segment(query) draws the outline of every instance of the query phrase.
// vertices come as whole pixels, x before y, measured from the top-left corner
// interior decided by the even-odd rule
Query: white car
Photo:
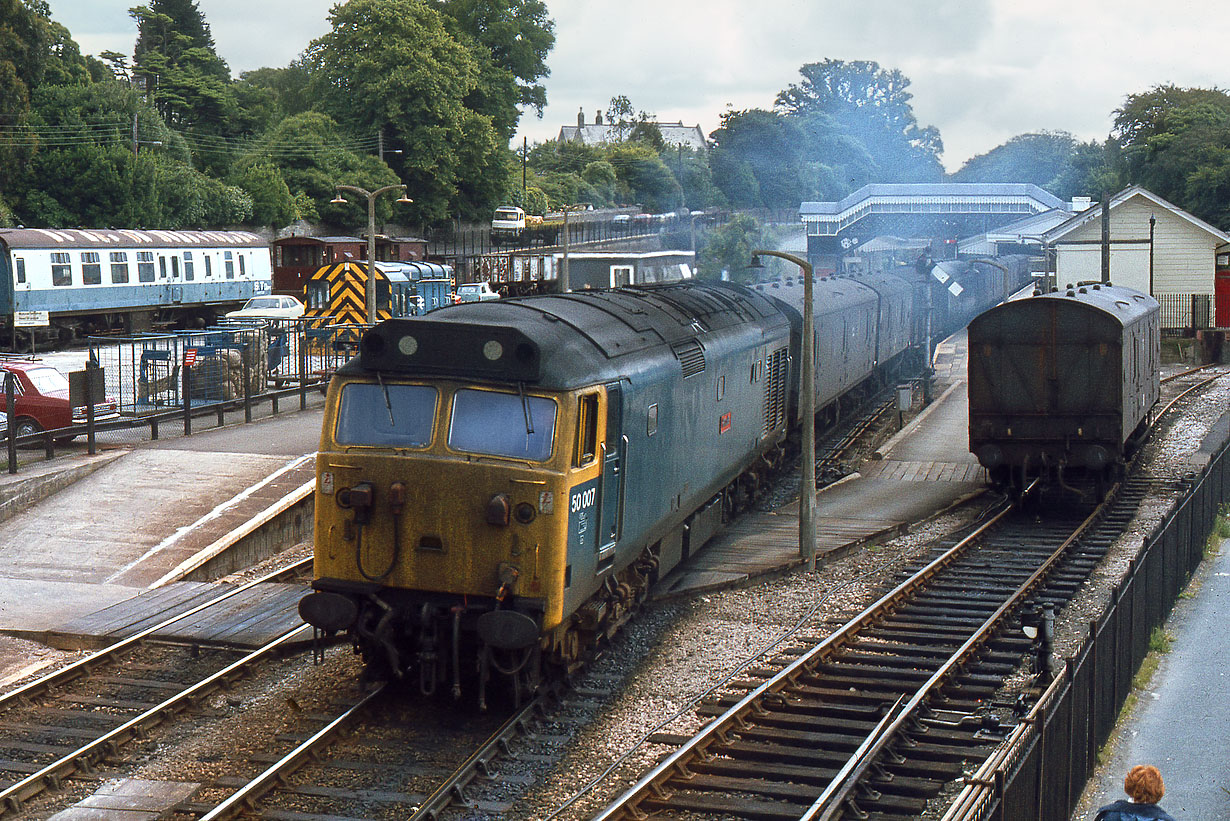
[[[454,298],[455,302],[463,302],[495,300],[499,298],[499,294],[492,290],[487,282],[482,282],[457,285]]]
[[[294,319],[304,316],[305,308],[302,302],[295,297],[283,295],[264,295],[251,297],[241,309],[224,314],[226,319]]]

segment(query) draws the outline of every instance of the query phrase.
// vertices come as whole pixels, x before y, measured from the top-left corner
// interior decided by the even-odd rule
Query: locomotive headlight
[[[404,335],[398,341],[398,348],[401,354],[407,356],[411,356],[416,353],[418,346],[417,340],[414,336],[408,335]]]
[[[483,347],[483,355],[490,361],[497,361],[503,356],[503,346],[498,340],[489,340]]]

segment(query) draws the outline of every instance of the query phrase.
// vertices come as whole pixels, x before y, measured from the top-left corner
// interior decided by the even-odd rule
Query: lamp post
[[[387,185],[370,192],[360,187],[338,184],[334,187],[337,193],[334,199],[329,202],[333,204],[345,204],[349,202],[342,196],[341,191],[347,191],[367,198],[368,208],[368,237],[367,241],[368,277],[365,289],[365,298],[367,322],[370,326],[376,323],[375,285],[376,279],[375,255],[375,201],[378,196],[389,191],[398,190],[402,191],[402,196],[395,202],[408,204],[414,201],[405,196],[406,185],[402,184]]]
[[[800,490],[799,531],[799,544],[800,556],[808,561],[808,570],[814,570],[816,565],[815,502],[816,475],[815,468],[815,397],[813,269],[810,263],[792,254],[769,250],[753,250],[752,268],[762,267],[759,256],[773,256],[797,264],[803,270],[804,290],[800,393],[802,423],[802,472]]]

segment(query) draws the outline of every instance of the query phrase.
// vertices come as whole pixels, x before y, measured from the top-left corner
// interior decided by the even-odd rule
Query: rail
[[[135,646],[151,636],[186,618],[201,612],[261,584],[271,582],[297,573],[310,567],[313,559],[305,558],[228,591],[164,620],[129,637],[38,678],[0,696],[0,710],[19,704],[88,673],[92,669],[108,662],[121,652]]]
[[[63,780],[80,771],[87,771],[99,760],[113,753],[119,746],[136,738],[144,731],[161,723],[167,718],[228,684],[237,674],[273,653],[290,641],[311,630],[307,625],[299,625],[272,641],[94,739],[84,744],[8,787],[0,791],[0,815],[19,811],[25,802],[47,789],[57,787]]]

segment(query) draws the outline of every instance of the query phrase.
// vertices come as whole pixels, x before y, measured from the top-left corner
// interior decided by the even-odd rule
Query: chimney
[[[595,125],[602,125],[602,114],[601,110],[597,110],[595,117]]]
[[[585,125],[585,121],[583,109],[579,109],[577,117],[577,123],[579,129]]]

